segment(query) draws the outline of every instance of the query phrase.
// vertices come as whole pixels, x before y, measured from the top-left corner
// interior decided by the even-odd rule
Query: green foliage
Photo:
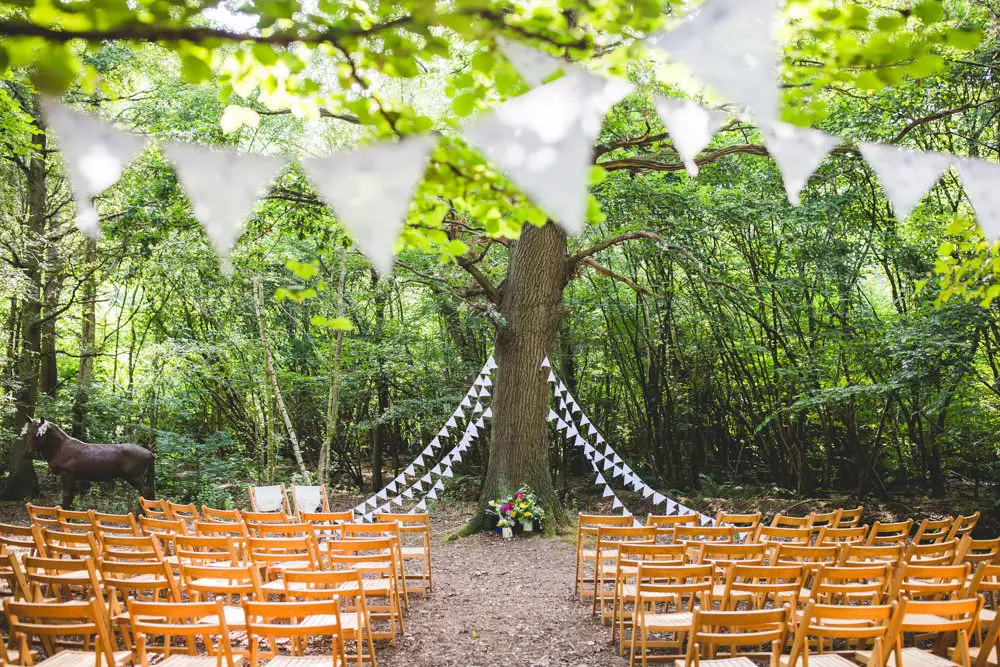
[[[234,508],[236,496],[242,501],[246,484],[255,481],[252,461],[240,454],[240,449],[227,432],[222,432],[214,434],[200,442],[189,437],[169,432],[158,432],[157,437],[156,486],[158,494],[178,502],[202,504],[217,508]]]

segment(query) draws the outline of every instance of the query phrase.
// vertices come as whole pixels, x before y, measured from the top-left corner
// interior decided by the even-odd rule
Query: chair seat
[[[981,624],[987,625],[995,620],[997,615],[997,611],[993,609],[983,608],[979,615],[979,620]]]
[[[902,650],[903,667],[960,667],[957,663],[924,650],[914,647],[907,647]],[[866,664],[871,655],[871,651],[859,651],[855,653],[855,660],[860,663]],[[895,652],[893,652],[886,663],[886,667],[896,667],[896,659]],[[812,656],[810,656],[810,665],[812,662]]]
[[[218,667],[218,658],[214,656],[186,655],[173,655],[158,663],[156,667]],[[244,660],[243,656],[235,655],[233,657],[234,666],[238,667],[242,664]]]
[[[643,616],[643,625],[649,630],[666,630],[689,629],[693,619],[692,613],[688,612],[677,612],[673,613],[664,613],[650,614],[648,613]]]
[[[583,549],[581,553],[582,560],[589,560],[591,561],[596,559],[596,549]]]
[[[756,663],[746,657],[731,657],[733,658],[715,659],[710,660],[702,659],[697,662],[700,667],[757,667]],[[675,667],[685,667],[686,661],[684,660],[675,660]],[[810,656],[810,665],[813,665],[813,660]],[[848,663],[852,667],[856,667],[852,664]]]
[[[412,547],[402,547],[401,552],[403,558],[412,559],[418,558],[423,559],[426,553],[424,548],[419,546]]]
[[[809,667],[858,667],[855,663],[839,654],[829,653],[815,654],[811,653],[808,658]],[[788,667],[791,656],[782,655],[779,660],[780,667]]]
[[[338,667],[344,664],[338,658],[334,661],[328,656],[278,656],[267,662],[267,667]]]
[[[1000,662],[998,662],[998,655],[996,647],[994,646],[989,654],[985,663],[986,667],[1000,667]],[[972,664],[976,664],[982,647],[977,646],[975,647],[970,647],[969,650],[970,661]],[[955,649],[951,649],[952,652]]]
[[[929,632],[934,631],[936,626],[949,623],[948,619],[943,617],[931,614],[905,613],[902,622],[902,630],[906,632],[921,631]]]
[[[242,630],[246,628],[246,620],[244,608],[242,606],[228,605],[223,606],[223,614],[227,625],[230,630]],[[218,624],[218,616],[213,615],[199,619],[199,623]]]
[[[74,650],[63,650],[39,663],[36,663],[35,667],[94,667],[95,663],[95,653],[91,652]],[[133,655],[131,651],[117,651],[113,653],[114,666],[118,666],[127,664],[133,661]],[[101,664],[107,665],[106,659]]]

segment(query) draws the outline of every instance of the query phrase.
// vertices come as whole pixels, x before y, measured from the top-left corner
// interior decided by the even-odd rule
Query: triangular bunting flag
[[[544,357],[542,362],[541,365],[542,368],[551,368],[551,365],[549,360],[547,356],[545,357]]]
[[[461,451],[463,450],[459,450],[452,454],[452,463],[459,462],[463,461],[462,460]]]
[[[453,416],[448,419],[448,420],[445,425],[448,427],[457,427],[457,423],[454,417]]]
[[[408,208],[417,184],[422,178],[435,142],[429,137],[413,137],[394,143],[380,143],[324,158],[300,160],[300,162],[322,198],[333,207],[337,217],[349,231],[379,272],[388,273],[392,268],[396,242],[403,228]]]
[[[613,466],[614,468],[613,463],[610,459],[605,459],[604,462],[603,469],[606,471],[612,468]]]
[[[424,459],[422,454],[418,455],[414,461],[414,464],[418,466],[424,466]]]
[[[896,217],[901,221],[905,220],[920,201],[941,177],[951,164],[951,156],[939,153],[916,151],[891,145],[862,142],[858,146],[862,155],[878,176],[887,197],[892,205]]]
[[[489,387],[493,386],[493,384],[490,378],[486,377],[483,382],[483,386],[485,387]]]
[[[392,504],[399,506],[403,505],[402,504],[402,499],[400,496],[396,496],[391,499]]]
[[[814,129],[797,127],[778,121],[769,121],[761,124],[761,130],[765,137],[768,151],[775,161],[782,176],[789,201],[796,206],[800,204],[800,193],[809,178],[816,170],[825,156],[840,142],[839,138]]]
[[[202,224],[217,253],[225,260],[240,234],[244,219],[248,216],[268,185],[287,166],[287,159],[279,156],[263,156],[216,150],[192,144],[168,143],[162,149],[173,165],[179,182],[191,203],[194,216]]]
[[[671,514],[675,510],[677,506],[675,502],[667,498],[666,503],[666,513]],[[657,494],[654,494],[654,504],[655,502]]]
[[[654,492],[652,501],[655,506],[661,503],[665,500],[665,496],[657,492]]]
[[[647,485],[643,485],[642,489],[642,493],[645,498],[650,498],[654,493],[653,489]]]
[[[721,128],[726,119],[726,115],[720,112],[709,110],[691,101],[680,102],[660,96],[654,96],[654,105],[668,132],[675,148],[690,176],[696,176],[700,170],[694,159],[703,149],[707,147],[716,131]]]
[[[463,412],[462,407],[460,404],[459,408],[458,406],[452,416],[456,418],[457,419],[464,419],[465,417],[464,410]]]
[[[93,238],[99,234],[98,215],[91,200],[118,182],[126,166],[143,148],[146,139],[132,133],[120,130],[96,117],[75,111],[65,106],[55,99],[42,98],[42,107],[47,124],[57,135],[59,148],[63,155],[72,187],[77,212],[76,227]]]
[[[1000,186],[1000,164],[988,162],[984,160],[964,159],[957,159],[956,163],[961,176],[963,185],[976,214],[977,221],[986,238],[990,242],[1000,239]]]
[[[442,476],[447,477],[452,477],[454,476],[452,470],[453,469],[449,466],[442,471]]]
[[[479,395],[479,397],[486,397],[490,396],[490,391],[485,386],[480,390]]]
[[[633,86],[622,79],[607,80],[579,69],[567,67],[566,76],[512,99],[468,125],[464,135],[468,142],[504,170],[515,183],[539,206],[571,233],[582,232],[586,218],[587,195],[594,144],[599,134],[604,117],[610,108],[633,90]]]
[[[623,506],[620,500],[616,497],[615,496],[613,501],[612,508],[612,509],[616,509],[622,507],[624,507]]]
[[[572,425],[570,425],[566,432],[566,436],[568,437],[572,437],[577,435],[578,433],[577,429]]]
[[[413,494],[413,490],[412,488],[408,488],[404,490],[402,495],[407,498],[411,499],[414,497]]]
[[[438,479],[434,485],[433,489],[434,488],[438,490],[443,490],[444,488],[444,484],[442,480]]]
[[[436,499],[437,497],[437,493],[435,488],[431,488],[426,495],[426,498],[431,499]]]
[[[421,454],[424,456],[432,456],[434,451],[432,446],[428,445],[422,452]]]
[[[427,484],[431,483],[431,476],[429,472],[422,477],[420,481]]]
[[[404,472],[408,475],[411,476],[415,475],[415,466],[412,464],[406,468]]]
[[[597,429],[592,425],[594,424],[588,423],[588,435],[592,436],[597,434]]]
[[[423,499],[417,503],[415,507],[416,509],[425,510],[427,508],[425,499]]]
[[[619,466],[613,466],[613,471],[612,469],[613,476],[618,477],[622,475],[623,471],[623,469]]]
[[[387,491],[392,492],[396,492],[397,488],[397,485],[395,481],[391,481],[386,487]]]
[[[618,454],[617,453],[613,453],[613,459],[616,464],[622,464],[622,460]],[[627,469],[627,466],[623,466],[626,467]]]
[[[485,418],[491,418],[492,416],[492,408],[488,407],[483,413],[482,417]]]
[[[483,412],[483,407],[481,403],[482,402],[477,401],[473,408],[473,412],[476,414]]]
[[[417,480],[412,486],[412,487],[415,491],[419,492],[423,490],[423,483],[421,480]]]
[[[483,417],[480,417],[475,423],[475,427],[479,428],[483,427],[485,423]],[[472,433],[473,437],[478,437],[478,431]]]
[[[583,414],[580,421],[581,425],[590,425],[591,423],[587,416]]]
[[[762,118],[774,118],[778,109],[778,83],[776,69],[778,58],[778,46],[772,34],[779,5],[777,0],[711,0],[703,4],[683,21],[669,30],[653,36],[648,40],[652,45],[666,50],[673,60],[683,63],[694,74],[705,83],[711,85],[731,101],[740,103]]]
[[[472,406],[470,398],[467,394],[463,399],[460,404],[461,407],[467,408]]]
[[[549,77],[562,69],[563,63],[553,56],[500,36],[497,40],[498,46],[504,55],[530,87],[534,88],[540,85]]]
[[[376,497],[382,500],[386,500],[387,498],[387,493],[386,489],[383,489],[376,493]]]
[[[441,465],[439,464],[437,465],[436,465],[431,469],[431,473],[437,475],[441,475]]]
[[[596,479],[595,483],[599,485],[602,484],[606,484],[606,480],[601,473],[597,473]]]
[[[497,368],[497,365],[492,355],[491,355],[486,362],[485,367],[488,370],[493,370]]]
[[[549,372],[548,382],[552,383],[557,382],[557,379],[554,374],[555,373]]]
[[[438,437],[447,437],[449,436],[449,432],[447,427],[445,425],[438,433]]]
[[[586,442],[583,438],[578,435],[577,435],[574,441],[574,446],[579,447],[585,446]]]
[[[607,497],[613,495],[613,491],[610,486],[605,486],[603,492],[603,497]]]
[[[565,421],[564,421],[560,418],[557,423],[556,427],[560,430],[564,430],[569,427],[568,426]]]

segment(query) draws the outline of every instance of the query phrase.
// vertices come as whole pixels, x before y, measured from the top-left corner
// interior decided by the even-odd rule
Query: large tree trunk
[[[82,313],[82,321],[80,337],[80,360],[72,409],[72,437],[83,440],[87,440],[88,411],[91,379],[94,366],[96,322],[95,312],[96,308],[96,276],[92,272],[83,286]],[[85,266],[88,270],[96,260],[97,250],[97,241],[89,238],[86,245]]]
[[[568,280],[566,256],[567,250],[565,233],[553,223],[540,228],[526,224],[519,240],[510,243],[507,277],[500,296],[499,311],[505,320],[496,333],[494,354],[497,367],[492,406],[493,418],[487,469],[480,498],[483,509],[489,500],[515,492],[522,483],[530,486],[540,497],[548,514],[547,531],[565,523],[565,515],[553,487],[550,469],[547,417],[552,392],[547,381],[548,371],[540,365],[548,354],[565,309],[562,304],[563,291]],[[486,515],[482,513],[468,525],[468,531],[489,527]]]
[[[20,314],[21,348],[17,366],[17,387],[14,394],[15,402],[14,430],[17,434],[34,415],[37,405],[40,363],[41,319],[42,300],[41,289],[41,256],[43,252],[47,204],[45,155],[46,149],[46,138],[37,101],[32,99],[31,109],[27,109],[40,131],[32,137],[34,153],[28,165],[27,182],[28,212],[26,246],[23,256],[23,268],[27,285]],[[26,453],[24,438],[18,437],[12,444],[6,482],[0,497],[7,499],[23,499],[35,496],[39,487],[32,460]]]
[[[46,265],[43,295],[43,319],[40,334],[40,370],[39,391],[54,397],[58,385],[56,316],[63,280],[62,269],[57,243],[49,243],[46,248]]]
[[[336,435],[338,421],[342,355],[344,335],[344,329],[338,329],[336,333],[336,340],[331,360],[330,381],[327,410],[326,430],[320,452],[319,461],[319,484],[324,485],[329,481],[330,461],[330,455]],[[344,315],[344,295],[346,272],[347,246],[341,249],[339,275],[337,285],[337,306],[336,317],[341,319]]]

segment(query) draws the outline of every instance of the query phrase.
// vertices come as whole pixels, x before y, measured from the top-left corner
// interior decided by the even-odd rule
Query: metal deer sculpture
[[[31,458],[48,460],[51,471],[61,476],[63,487],[62,508],[69,509],[72,505],[78,482],[109,481],[122,478],[137,489],[143,497],[153,499],[154,454],[143,447],[133,444],[88,444],[71,437],[53,424],[42,419],[28,421],[21,433],[26,439],[26,451]]]

